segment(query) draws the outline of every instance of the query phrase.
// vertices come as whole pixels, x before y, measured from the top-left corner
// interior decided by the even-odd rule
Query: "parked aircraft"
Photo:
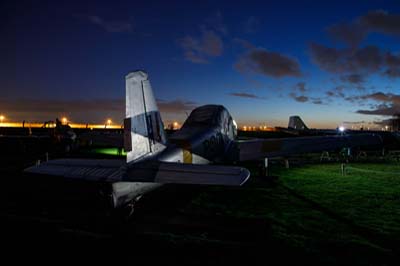
[[[362,134],[360,135],[371,134],[378,136],[382,139],[382,144],[385,149],[398,149],[400,145],[400,135],[398,132],[394,132],[377,130],[358,130],[348,129],[342,126],[338,127],[335,129],[319,129],[309,128],[303,121],[299,116],[289,116],[288,128],[277,127],[278,131],[297,136],[325,136],[346,135],[348,136]],[[368,148],[374,148],[371,146]]]
[[[274,139],[257,139],[246,141],[237,141],[237,125],[225,107],[221,105],[204,105],[193,110],[181,128],[167,139],[164,131],[164,127],[147,74],[143,71],[130,72],[126,77],[126,118],[124,122],[124,141],[127,154],[126,161],[116,160],[64,159],[53,160],[40,165],[27,168],[25,172],[55,176],[59,176],[63,178],[108,184],[113,208],[122,207],[137,201],[142,195],[167,183],[182,184],[215,185],[241,186],[250,178],[250,171],[240,166],[223,166],[219,164],[231,165],[236,162],[274,157],[306,152],[338,150],[344,147],[353,147],[369,145],[380,145],[382,139],[372,134],[352,136],[338,136]]]
[[[310,129],[304,122],[301,118],[301,117],[296,115],[294,116],[290,116],[289,119],[288,126],[287,128],[281,127],[276,127],[277,130],[281,132],[287,133],[292,135],[303,136],[327,135],[335,135],[343,133],[344,129],[345,128],[329,129]]]

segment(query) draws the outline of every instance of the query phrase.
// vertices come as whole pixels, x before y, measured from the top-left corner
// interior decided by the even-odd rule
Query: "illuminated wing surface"
[[[147,182],[165,183],[186,184],[213,185],[218,185],[239,186],[245,183],[250,176],[250,172],[245,168],[229,166],[188,164],[152,161],[148,161],[150,162],[138,163],[129,168],[123,178],[124,181]]]

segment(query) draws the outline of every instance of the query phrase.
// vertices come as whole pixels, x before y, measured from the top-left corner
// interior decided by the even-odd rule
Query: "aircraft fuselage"
[[[167,147],[159,153],[143,159],[144,160],[148,159],[165,162],[174,162],[192,164],[201,164],[220,163],[230,157],[226,154],[236,138],[237,134],[236,126],[234,121],[226,108],[220,105],[207,105],[195,108],[183,125],[181,129],[176,132],[169,138]],[[144,194],[161,186],[162,185],[157,183],[135,182],[117,182],[113,184],[113,195],[114,207],[119,207],[139,197]]]

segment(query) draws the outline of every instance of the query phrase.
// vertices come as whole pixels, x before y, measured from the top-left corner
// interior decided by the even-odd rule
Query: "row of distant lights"
[[[241,128],[245,131],[254,131],[258,128],[257,127],[253,126],[246,126],[246,125]],[[260,126],[259,125],[258,130],[267,130],[267,126],[263,125],[265,126]]]
[[[255,131],[257,127],[253,126],[244,126],[241,128],[245,131]],[[61,121],[62,121],[63,124],[66,124],[70,121],[65,117],[63,117]],[[174,128],[178,128],[180,126],[179,123],[175,121],[174,123],[173,121],[173,126]],[[259,126],[258,130],[267,130],[267,126]],[[1,123],[5,120],[5,116],[4,115],[0,115],[0,123]],[[343,132],[347,129],[343,126],[340,126],[339,129],[340,132]],[[111,119],[107,119],[106,123],[107,125],[111,125],[112,124],[112,120]],[[382,128],[382,130],[388,130],[389,128],[386,124],[385,128]]]
[[[64,116],[61,120],[63,124],[66,124],[70,121],[65,117]],[[1,123],[6,119],[4,115],[0,115],[0,121]],[[112,124],[112,120],[111,119],[107,119],[106,122],[107,125],[111,125]]]
[[[63,124],[66,124],[70,121],[65,117],[63,117],[61,121],[62,121]],[[112,120],[111,119],[107,119],[106,122],[107,125],[111,125],[112,124]]]

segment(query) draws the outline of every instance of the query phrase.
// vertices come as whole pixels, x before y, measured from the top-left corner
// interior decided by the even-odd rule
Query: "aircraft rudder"
[[[288,128],[299,130],[308,130],[308,128],[301,118],[300,117],[300,116],[295,115],[297,116],[290,116],[289,119]]]
[[[158,153],[165,148],[166,140],[163,123],[157,105],[147,73],[141,69],[137,71],[133,71],[126,75],[126,117],[124,122],[125,130],[124,139],[125,137],[125,148],[127,151],[127,160],[128,162],[139,159],[144,156]]]

